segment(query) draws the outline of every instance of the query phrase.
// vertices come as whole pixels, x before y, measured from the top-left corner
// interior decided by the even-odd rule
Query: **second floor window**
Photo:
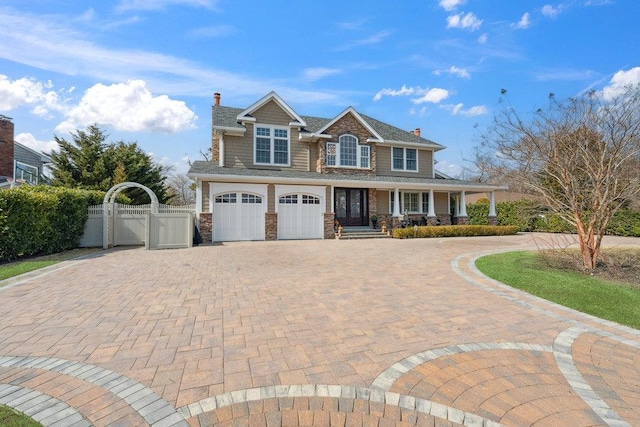
[[[418,170],[417,161],[417,150],[409,148],[404,148],[392,147],[392,170],[416,171]]]
[[[340,136],[338,143],[332,142],[327,143],[326,152],[326,162],[327,166],[340,167],[359,168],[370,169],[370,147],[367,145],[359,145],[356,137],[347,134]]]
[[[289,130],[286,128],[273,126],[255,125],[255,131],[254,154],[254,163],[258,164],[273,165],[289,165]]]

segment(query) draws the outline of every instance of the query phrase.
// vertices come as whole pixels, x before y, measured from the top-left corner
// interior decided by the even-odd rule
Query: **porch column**
[[[395,218],[401,216],[400,209],[400,200],[399,189],[395,187],[394,192],[394,200],[392,216]]]
[[[466,197],[465,192],[464,190],[460,192],[459,205],[459,211],[457,219],[457,224],[460,225],[464,225],[468,224],[468,218],[466,208]]]
[[[459,212],[459,216],[464,217],[468,216],[467,215],[466,208],[466,200],[465,191],[461,191],[460,196],[459,205],[460,203]]]
[[[434,199],[434,193],[433,189],[429,189],[428,202],[428,211],[427,216],[430,217],[434,217],[436,216],[435,212]]]
[[[495,208],[495,196],[494,191],[490,191],[490,198],[488,220],[489,225],[496,225],[498,224],[496,211]]]
[[[460,211],[459,196],[455,195],[457,196],[454,196],[454,205],[455,203],[454,210],[454,216],[456,217],[460,216]]]

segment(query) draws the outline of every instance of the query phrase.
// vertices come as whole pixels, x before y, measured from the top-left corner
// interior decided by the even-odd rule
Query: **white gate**
[[[166,205],[158,205],[157,218],[151,221],[147,227],[148,216],[152,214],[152,205],[127,205],[114,203],[107,217],[109,228],[113,234],[109,239],[113,246],[138,245],[146,245],[149,240],[147,235],[151,231],[151,237],[156,239],[156,244],[150,247],[186,247],[188,238],[193,239],[193,232],[195,209],[195,205],[180,206]],[[95,205],[88,208],[89,217],[85,226],[84,234],[79,243],[79,247],[92,247],[103,246],[103,205]]]

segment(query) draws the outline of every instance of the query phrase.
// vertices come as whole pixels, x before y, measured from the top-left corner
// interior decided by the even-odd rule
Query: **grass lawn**
[[[7,427],[39,427],[42,425],[29,417],[8,407],[0,405],[0,426]]]
[[[640,329],[640,286],[603,279],[570,270],[548,267],[544,260],[535,252],[526,252],[511,252],[491,255],[479,258],[476,262],[477,268],[488,276],[513,287],[537,296],[597,317]]]
[[[75,249],[55,254],[27,259],[1,264],[0,265],[0,280],[7,279],[25,273],[42,268],[67,260],[90,254],[98,251],[102,249],[90,248],[86,248],[84,249]]]

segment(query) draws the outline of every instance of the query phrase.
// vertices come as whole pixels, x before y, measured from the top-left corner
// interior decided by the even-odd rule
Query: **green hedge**
[[[607,227],[607,234],[621,236],[640,237],[640,212],[635,211],[628,209],[622,209],[614,214],[614,215]]]
[[[416,228],[412,227],[404,228],[397,228],[393,229],[393,237],[402,239],[409,238],[453,237],[513,235],[518,233],[518,227],[514,226],[500,226],[478,225],[455,225],[451,226],[420,226]]]
[[[43,186],[35,187],[22,186],[17,188],[0,191],[0,262],[12,260],[19,257],[55,253],[76,247],[79,240],[82,236],[87,218],[87,209],[89,205],[102,203],[104,193],[96,191],[68,189],[69,188]]]
[[[514,201],[508,201],[496,203],[496,210],[498,225],[510,225],[517,226],[520,231],[530,231],[560,233],[576,233],[575,227],[568,223],[557,214],[550,213],[543,207],[530,200],[523,199]],[[622,209],[613,216],[607,228],[607,235],[640,237],[640,212],[627,209]],[[467,211],[470,225],[488,225],[488,219],[489,205],[487,199],[471,204],[467,204]]]

